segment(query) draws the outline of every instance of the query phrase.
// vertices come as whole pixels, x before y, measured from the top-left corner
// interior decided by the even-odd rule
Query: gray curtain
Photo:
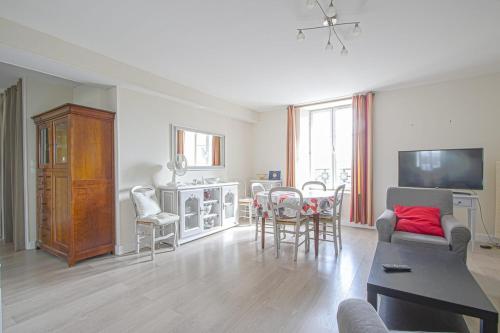
[[[4,108],[5,110],[4,104],[5,100],[3,92],[0,95],[0,237],[3,241],[4,237],[4,210],[3,206],[4,206],[3,192],[4,186],[3,188],[4,170],[4,158],[3,147],[5,126],[4,125]]]
[[[6,90],[3,95],[4,102],[2,122],[4,126],[0,138],[2,146],[2,208],[4,227],[4,239],[8,242],[13,242],[16,251],[25,249],[24,199],[23,145],[22,81],[20,79],[16,85],[11,87]]]

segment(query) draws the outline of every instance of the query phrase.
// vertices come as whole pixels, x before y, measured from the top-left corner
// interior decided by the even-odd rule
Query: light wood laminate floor
[[[155,263],[151,262],[147,253],[120,257],[107,256],[84,261],[69,269],[63,261],[40,251],[28,251],[13,253],[9,246],[0,247],[0,258],[2,265],[2,287],[5,332],[271,332],[337,332],[336,313],[339,302],[348,297],[365,298],[366,281],[376,243],[376,231],[357,228],[343,228],[344,249],[336,259],[331,243],[321,243],[319,258],[315,261],[313,247],[307,256],[301,246],[297,263],[293,263],[291,246],[283,245],[282,256],[275,260],[272,236],[267,238],[268,247],[262,251],[258,242],[254,242],[254,228],[239,227],[180,246],[177,251],[157,255]],[[470,256],[469,265],[496,306],[500,309],[500,255],[498,250],[477,250]],[[473,328],[478,327],[477,321],[469,320]]]

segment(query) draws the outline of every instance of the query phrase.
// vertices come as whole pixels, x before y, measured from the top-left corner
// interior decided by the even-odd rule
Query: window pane
[[[352,147],[352,109],[351,105],[343,105],[325,109],[309,110],[301,110],[299,124],[299,138],[296,177],[298,187],[308,180],[319,180],[324,182],[328,188],[334,188],[345,183],[347,188],[351,188]]]
[[[335,150],[336,148],[335,155],[336,160],[335,163],[335,183],[337,187],[342,184],[346,184],[346,188],[351,188],[352,147],[352,112],[351,108],[335,109],[335,143],[336,141]]]
[[[67,163],[67,154],[68,150],[67,141],[67,123],[66,121],[60,122],[55,125],[55,139],[56,143],[55,144],[55,163]]]
[[[211,162],[212,158],[212,139],[211,135],[208,135],[200,133],[196,133],[196,166],[209,166],[213,164]]]
[[[190,165],[195,165],[195,134],[194,132],[186,131],[185,133],[184,154],[187,160],[189,166]]]
[[[333,165],[332,160],[332,116],[331,109],[315,111],[311,111],[311,173],[310,175],[312,179],[324,182],[329,188],[333,187],[333,176],[332,169]]]

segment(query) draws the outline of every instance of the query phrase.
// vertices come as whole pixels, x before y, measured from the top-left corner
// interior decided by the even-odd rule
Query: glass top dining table
[[[302,190],[303,204],[301,214],[312,217],[314,228],[314,241],[315,257],[318,257],[319,241],[319,222],[321,213],[331,210],[335,201],[335,191],[331,190],[311,190]],[[269,202],[269,191],[264,191],[257,194],[254,200],[254,206],[260,211],[262,227],[261,230],[265,230],[265,220],[270,218],[269,212],[271,209]],[[296,202],[300,200],[296,194],[292,192],[281,191],[277,191],[273,193],[271,200],[274,202],[292,201]],[[292,217],[293,212],[285,209],[279,213],[284,217]],[[261,245],[263,249],[265,246],[265,233],[261,232]]]

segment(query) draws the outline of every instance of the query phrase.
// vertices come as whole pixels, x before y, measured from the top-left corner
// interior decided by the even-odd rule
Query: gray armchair
[[[404,244],[416,244],[424,246],[454,251],[458,254],[466,261],[468,244],[471,238],[471,234],[468,228],[462,225],[453,215],[453,195],[450,190],[436,189],[400,188],[392,187],[387,190],[387,200],[386,209],[376,221],[376,226],[378,233],[379,241],[390,242]],[[417,234],[407,232],[395,231],[396,217],[393,208],[397,204],[407,206],[424,206],[441,208],[441,225],[444,231],[445,237]]]
[[[348,299],[341,302],[339,305],[337,313],[337,324],[339,333],[388,333],[390,332],[371,304],[361,299]]]

